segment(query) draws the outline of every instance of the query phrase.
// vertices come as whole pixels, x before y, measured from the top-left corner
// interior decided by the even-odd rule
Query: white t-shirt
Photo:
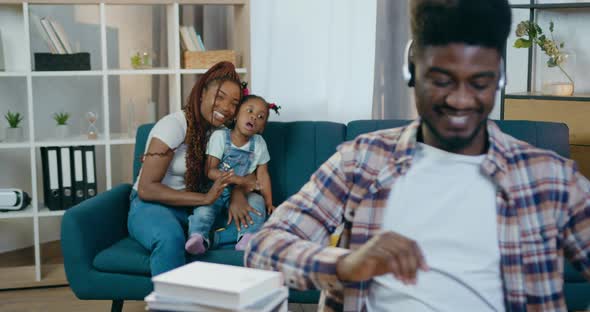
[[[180,190],[185,188],[185,181],[184,177],[186,170],[186,162],[185,158],[187,146],[184,144],[187,128],[187,122],[185,117],[184,110],[167,115],[158,121],[151,130],[147,140],[145,151],[147,153],[152,138],[154,137],[159,139],[172,149],[177,148],[161,183],[168,186],[173,189]],[[141,175],[140,170],[139,177],[133,187],[136,191]]]
[[[270,161],[270,157],[266,143],[262,136],[256,134],[250,139],[253,139],[255,144],[254,151],[254,157],[246,174],[250,174],[255,171],[258,165],[262,165],[267,163]],[[223,129],[221,130],[217,130],[212,133],[207,146],[206,154],[213,156],[221,160],[225,149],[226,133],[227,130]],[[235,146],[232,141],[231,146],[234,148],[238,148],[242,150],[249,151],[250,141],[241,147]]]
[[[370,288],[367,305],[369,311],[504,311],[504,305],[497,234],[495,187],[488,177],[481,172],[480,166],[486,155],[468,156],[449,153],[419,142],[412,165],[406,174],[398,179],[392,189],[384,216],[382,230],[396,232],[416,241],[423,253],[430,272],[418,271],[417,284],[406,286],[388,273],[374,278]],[[469,287],[475,290],[495,308],[490,308],[484,301],[471,291]],[[455,280],[462,280],[468,287]]]

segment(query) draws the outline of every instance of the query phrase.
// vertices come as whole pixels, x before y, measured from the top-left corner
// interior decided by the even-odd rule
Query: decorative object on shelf
[[[183,58],[184,69],[207,69],[219,62],[223,61],[227,61],[233,63],[237,67],[239,67],[238,56],[235,50],[212,50],[210,51],[184,51]]]
[[[98,137],[98,131],[95,124],[98,118],[98,114],[94,112],[87,112],[85,116],[89,124],[87,134],[88,139],[91,140],[96,140]]]
[[[19,112],[13,113],[9,110],[4,116],[8,123],[9,127],[5,129],[5,142],[17,142],[22,141],[23,137],[23,129],[19,125],[22,120],[23,120],[23,116]]]
[[[542,80],[542,94],[561,96],[569,96],[573,95],[575,88],[575,83],[573,78],[575,70],[575,54],[570,51],[563,50],[565,43],[556,41],[553,36],[554,26],[553,20],[549,23],[550,39],[546,36],[541,28],[537,23],[530,21],[523,21],[518,24],[515,33],[518,38],[514,43],[514,48],[530,48],[536,44],[549,58],[547,61],[547,68],[543,67],[545,71],[540,75]]]
[[[146,50],[139,50],[131,52],[130,61],[132,68],[137,69],[147,69],[152,68],[154,56],[155,53],[151,52],[149,52]]]
[[[90,54],[86,52],[81,53],[65,54],[39,53],[34,53],[35,71],[56,71],[89,70],[91,69],[90,64]]]
[[[55,113],[53,114],[53,118],[56,122],[57,123],[56,128],[56,136],[61,139],[66,138],[69,134],[69,127],[67,123],[68,120],[70,116],[69,113],[65,112],[61,112],[59,113]]]
[[[14,211],[21,210],[25,208],[30,204],[31,200],[29,194],[25,192],[20,189],[14,188],[0,188],[0,211]]]

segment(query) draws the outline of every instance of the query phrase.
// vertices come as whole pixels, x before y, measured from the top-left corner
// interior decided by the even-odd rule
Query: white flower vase
[[[551,67],[544,63],[541,70],[541,93],[545,95],[556,96],[572,96],[575,91],[576,56],[572,51],[563,51],[563,60],[559,66]]]
[[[57,125],[56,128],[56,137],[59,139],[63,139],[69,136],[69,126],[67,125]]]
[[[23,141],[23,136],[24,138],[23,131],[24,133],[23,128],[19,127],[15,128],[6,128],[5,131],[5,141],[8,142],[19,142]]]

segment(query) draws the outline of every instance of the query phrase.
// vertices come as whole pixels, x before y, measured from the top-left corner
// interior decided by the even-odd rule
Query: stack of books
[[[179,27],[180,33],[180,39],[183,50],[188,51],[206,51],[201,35],[196,32],[194,26],[185,26],[183,25]]]
[[[47,45],[52,54],[70,54],[74,53],[64,29],[57,21],[51,18],[47,17],[39,17],[33,14],[32,13],[31,19],[37,30]]]
[[[145,298],[149,311],[213,312],[243,311],[262,312],[287,311],[288,288],[283,285],[282,273],[248,268],[196,261],[153,277],[154,291]]]

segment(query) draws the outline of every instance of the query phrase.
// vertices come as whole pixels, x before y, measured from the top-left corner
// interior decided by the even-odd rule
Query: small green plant
[[[69,113],[65,112],[61,112],[59,113],[55,113],[53,114],[53,118],[57,123],[57,125],[67,125],[67,122],[70,116]]]
[[[8,111],[4,116],[8,123],[10,128],[17,128],[19,127],[19,123],[23,120],[23,117],[19,112],[13,113],[10,111]]]
[[[549,34],[551,38],[546,37],[541,28],[537,23],[530,21],[522,21],[517,26],[515,33],[518,38],[514,43],[514,48],[529,48],[536,44],[550,58],[547,62],[547,67],[558,67],[571,83],[573,86],[574,82],[573,79],[565,70],[562,66],[566,59],[566,56],[562,49],[564,48],[565,44],[564,42],[559,43],[553,38],[554,26],[554,22],[550,20],[549,29]]]
[[[142,60],[140,55],[138,54],[140,53],[137,53],[131,57],[131,63],[132,67],[136,69],[140,68],[142,64]]]

